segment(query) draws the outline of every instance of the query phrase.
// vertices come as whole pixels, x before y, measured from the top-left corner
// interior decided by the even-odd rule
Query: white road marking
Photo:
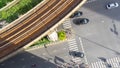
[[[86,54],[83,46],[82,39],[79,37],[80,44],[82,49],[83,53]],[[85,54],[84,59],[86,63],[87,65],[88,63],[87,58]]]
[[[117,58],[120,58],[120,57],[113,57],[115,58],[111,58],[107,59],[107,63],[111,65],[112,67],[113,68],[120,68],[119,62],[120,60]],[[90,68],[107,68],[105,64],[105,62],[104,62],[100,60],[101,61],[94,62],[90,64]]]
[[[69,51],[79,51],[78,46],[76,40],[77,39],[70,39],[68,42],[69,46],[68,44]],[[81,58],[73,57],[72,55],[72,61],[76,62],[77,63],[81,62]]]

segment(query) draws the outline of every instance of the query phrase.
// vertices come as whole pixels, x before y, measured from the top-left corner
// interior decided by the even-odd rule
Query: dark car
[[[73,13],[70,17],[70,18],[79,17],[83,15],[84,14],[80,11],[77,11]]]
[[[87,24],[89,21],[89,19],[85,18],[76,18],[78,19],[74,19],[73,22],[74,24],[78,25],[83,24]]]
[[[84,53],[75,51],[70,51],[69,54],[75,57],[78,57],[83,58],[84,57]]]

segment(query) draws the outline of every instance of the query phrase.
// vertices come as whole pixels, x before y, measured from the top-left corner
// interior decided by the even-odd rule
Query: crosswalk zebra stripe
[[[111,59],[108,59],[107,62],[109,64],[112,66],[113,66],[112,61]]]
[[[120,68],[120,57],[115,57],[113,58],[107,59],[107,62],[105,62],[101,61],[101,60],[90,64],[90,68],[108,68],[107,65],[108,64],[112,66],[112,68]]]
[[[70,49],[68,50],[75,51],[80,51],[77,49]]]
[[[77,47],[78,48],[77,46],[72,45],[68,47],[71,48]]]
[[[77,47],[78,48],[76,45],[72,45],[68,47],[72,48]]]
[[[78,44],[75,42],[69,42],[71,43],[67,43],[70,44]]]
[[[69,24],[64,24],[64,26],[70,26],[71,28],[71,25]]]
[[[118,57],[115,57],[117,63],[118,61],[119,63],[119,61]]]
[[[72,44],[68,44],[71,45],[77,45],[77,43],[70,43]]]
[[[91,68],[96,68],[94,66],[96,65],[94,63],[90,64],[92,65]]]
[[[75,41],[75,39],[70,39],[67,41]]]
[[[90,68],[94,68],[94,64],[92,63],[90,67]]]
[[[69,43],[74,42],[76,42],[76,40],[69,40]]]
[[[77,49],[78,51],[78,48],[77,47],[71,48],[69,46],[69,49],[73,50]]]
[[[97,68],[101,68],[99,64],[99,62],[95,62],[97,63]]]
[[[117,57],[117,58],[120,63],[120,57]]]
[[[101,62],[103,66],[103,68],[106,68],[105,63],[101,61]]]
[[[114,67],[118,67],[118,63],[117,65],[116,60],[114,57],[113,60],[114,62],[113,63]]]
[[[103,64],[101,60],[100,59],[99,64],[100,68],[103,68]]]
[[[75,62],[80,62],[82,60],[79,58],[73,58],[72,60]]]
[[[97,62],[95,62],[93,67],[96,68],[97,68],[96,63]]]
[[[115,61],[117,61],[116,58],[117,57],[113,58],[114,64],[113,62],[114,67],[118,67],[118,63]]]
[[[71,21],[65,21],[67,22],[63,23],[63,28],[68,29],[72,27],[71,23],[69,22]]]
[[[66,26],[67,28],[70,27],[72,26],[67,24],[65,24],[67,25],[63,25]]]
[[[71,48],[78,47],[76,46],[72,45],[74,46],[69,46],[69,48]]]

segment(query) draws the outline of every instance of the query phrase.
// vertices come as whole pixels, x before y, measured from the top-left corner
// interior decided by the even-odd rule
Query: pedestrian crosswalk
[[[64,29],[68,29],[72,27],[71,24],[70,20],[66,20],[64,24],[63,22],[63,27]]]
[[[90,66],[89,64],[90,68],[120,68],[120,57],[113,57],[115,58],[106,59],[106,62],[101,60],[98,61],[90,64]]]
[[[79,52],[79,51],[76,40],[75,39],[71,39],[69,40],[68,41],[68,45],[69,51],[74,51]],[[76,63],[79,63],[81,61],[80,57],[73,57],[72,55],[72,61]]]
[[[68,46],[70,51],[79,51],[76,40],[75,39],[71,39],[69,40],[68,41]]]

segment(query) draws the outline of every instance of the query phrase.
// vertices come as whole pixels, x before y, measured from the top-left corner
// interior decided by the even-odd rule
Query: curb
[[[27,48],[24,48],[25,51],[31,51],[36,49],[43,48],[45,46],[43,45],[38,46],[40,45],[36,46],[30,47]],[[53,45],[61,43],[68,41],[68,39],[60,41],[59,41],[48,43],[50,44],[46,44],[47,47],[51,46],[55,46]]]

